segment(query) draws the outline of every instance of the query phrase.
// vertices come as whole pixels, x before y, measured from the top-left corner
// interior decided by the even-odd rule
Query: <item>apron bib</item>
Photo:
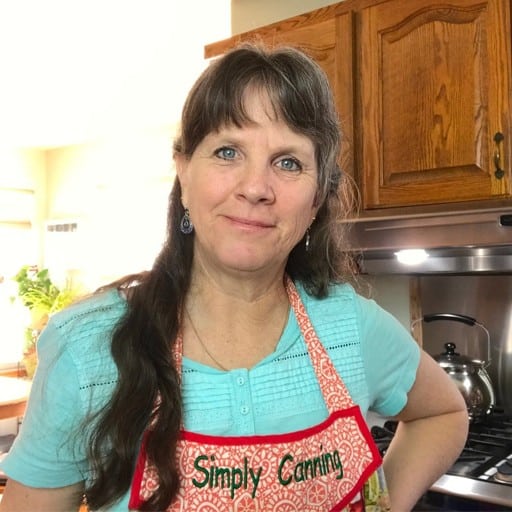
[[[224,512],[228,511],[253,512],[286,512],[367,511],[376,512],[389,510],[389,501],[379,453],[358,406],[354,404],[341,378],[316,334],[297,291],[288,276],[286,282],[287,293],[307,347],[329,414],[328,418],[318,425],[299,431],[284,434],[243,436],[215,436],[189,432],[182,429],[177,448],[178,465],[181,478],[179,493],[166,512]],[[150,428],[145,434],[139,454],[132,484],[129,506],[130,510],[135,510],[154,493],[158,486],[158,473],[146,458],[145,439],[150,433]],[[174,348],[178,367],[181,368],[182,339],[180,334]]]

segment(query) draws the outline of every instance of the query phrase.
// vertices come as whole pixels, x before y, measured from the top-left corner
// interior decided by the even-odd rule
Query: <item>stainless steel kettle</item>
[[[468,356],[457,353],[455,342],[444,343],[445,352],[433,357],[435,359],[455,383],[462,394],[466,403],[470,418],[474,419],[490,413],[495,405],[495,395],[491,379],[486,369],[491,364],[490,347],[490,335],[486,327],[471,317],[464,315],[448,313],[441,313],[423,316],[422,320],[426,322],[445,320],[461,322],[471,326],[476,326],[480,328],[486,333],[487,341],[487,361],[473,359]]]

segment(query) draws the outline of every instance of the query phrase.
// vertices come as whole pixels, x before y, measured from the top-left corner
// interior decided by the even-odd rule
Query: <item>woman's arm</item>
[[[78,511],[81,504],[84,487],[83,481],[69,486],[57,488],[35,488],[26,486],[14,480],[8,480],[0,505],[0,512],[65,512]]]
[[[395,435],[384,458],[384,469],[388,485],[393,512],[403,512],[411,510],[423,493],[443,474],[449,469],[463,448],[468,433],[468,416],[466,406],[462,395],[447,374],[430,356],[422,352],[415,382],[408,394],[407,404],[395,418],[400,421]]]

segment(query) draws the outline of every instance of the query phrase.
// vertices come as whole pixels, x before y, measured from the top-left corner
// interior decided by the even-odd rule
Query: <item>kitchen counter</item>
[[[31,381],[12,377],[0,377],[0,420],[23,415],[25,410],[26,404],[30,391],[31,385]]]

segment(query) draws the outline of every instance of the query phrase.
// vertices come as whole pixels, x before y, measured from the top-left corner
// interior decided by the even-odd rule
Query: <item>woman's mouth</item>
[[[242,228],[253,229],[262,229],[269,228],[273,227],[273,223],[267,221],[256,219],[252,219],[239,217],[227,216],[226,218],[232,223]]]

